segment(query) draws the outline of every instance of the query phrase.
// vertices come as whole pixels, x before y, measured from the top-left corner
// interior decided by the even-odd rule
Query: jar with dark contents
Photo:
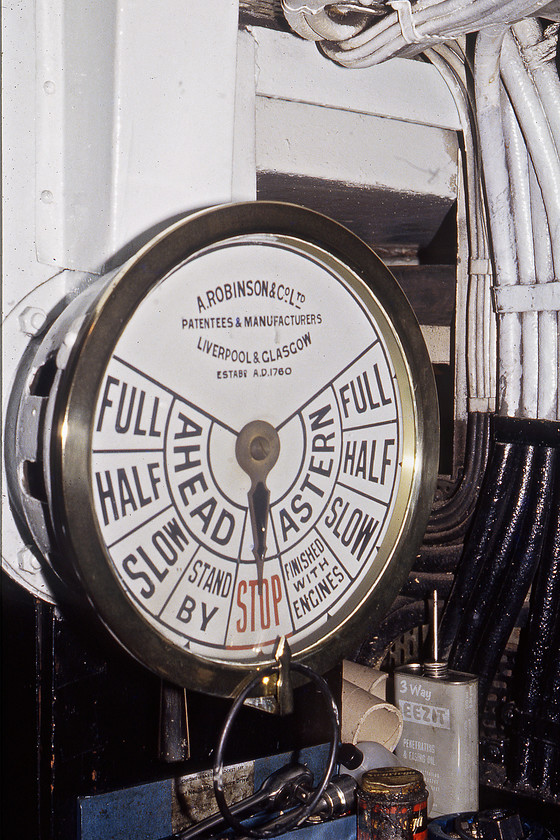
[[[427,791],[422,773],[416,770],[403,767],[388,767],[369,770],[364,773],[357,791],[357,840],[427,840]]]

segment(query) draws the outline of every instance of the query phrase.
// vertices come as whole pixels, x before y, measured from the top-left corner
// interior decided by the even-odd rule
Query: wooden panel
[[[373,247],[390,248],[396,246],[404,252],[415,254],[419,247],[428,245],[438,230],[450,207],[452,201],[440,197],[393,191],[376,188],[366,188],[334,181],[313,179],[303,176],[293,176],[275,172],[259,172],[257,178],[257,194],[259,199],[280,200],[307,206],[344,224]]]
[[[424,325],[441,326],[451,326],[454,318],[455,302],[455,267],[450,265],[413,265],[401,266],[391,265],[390,269],[398,281],[410,302],[420,323]]]

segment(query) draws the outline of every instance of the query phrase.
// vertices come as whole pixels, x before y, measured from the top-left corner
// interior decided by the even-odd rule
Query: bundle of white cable
[[[319,41],[325,55],[345,67],[359,68],[374,65],[395,56],[414,56],[434,45],[499,23],[510,24],[542,8],[549,0],[416,0],[388,0],[384,3],[367,0],[328,2],[321,0],[282,0],[284,13],[292,28],[306,39]],[[384,5],[387,13],[378,19]]]
[[[461,115],[464,136],[470,256],[467,331],[468,402],[471,410],[491,409],[496,388],[498,412],[511,416],[555,419],[560,417],[560,83],[553,61],[558,27],[550,27],[544,38],[539,22],[527,18],[548,4],[546,0],[387,0],[341,0],[336,4],[319,0],[282,0],[287,20],[302,37],[318,41],[325,56],[348,68],[367,67],[398,55],[410,57],[424,51],[449,85]],[[463,79],[465,64],[454,38],[478,30],[475,64],[476,115]],[[478,141],[483,164],[485,196],[483,200]],[[497,357],[496,361],[495,308],[498,320]],[[493,280],[494,307],[490,293]],[[383,7],[394,10],[383,15]]]
[[[496,342],[495,319],[492,309],[491,293],[492,277],[484,204],[482,192],[479,149],[475,107],[465,83],[466,68],[463,54],[458,44],[438,46],[426,51],[427,56],[440,72],[454,97],[460,117],[463,131],[466,181],[464,189],[466,200],[468,224],[468,287],[466,291],[466,361],[468,406],[470,411],[488,411],[494,409],[496,389],[495,373],[496,369]]]
[[[557,419],[560,415],[560,392],[558,379],[560,367],[559,339],[560,279],[560,80],[545,51],[536,59],[544,37],[537,21],[525,20],[509,28],[499,27],[481,32],[477,39],[475,62],[475,81],[478,121],[495,270],[495,297],[498,314],[498,411],[509,416]]]

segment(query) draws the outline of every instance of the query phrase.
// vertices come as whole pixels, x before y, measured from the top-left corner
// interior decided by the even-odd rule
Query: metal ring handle
[[[313,681],[323,694],[327,702],[331,727],[331,741],[329,757],[321,782],[310,799],[305,805],[295,808],[293,812],[293,819],[271,828],[254,829],[246,827],[231,813],[226,802],[223,789],[223,758],[226,741],[236,716],[243,703],[264,676],[272,676],[279,670],[274,666],[264,671],[260,671],[235,700],[227,716],[218,742],[213,770],[213,782],[215,797],[220,811],[226,823],[235,830],[257,840],[273,837],[293,829],[302,824],[312,813],[319,801],[332,775],[334,769],[340,734],[338,709],[331,691],[326,681],[309,667],[300,663],[291,662],[289,666],[291,670],[299,672]]]

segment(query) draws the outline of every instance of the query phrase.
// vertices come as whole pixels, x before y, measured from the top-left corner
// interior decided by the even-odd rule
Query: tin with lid
[[[385,767],[370,770],[364,773],[357,791],[357,840],[427,840],[427,791],[422,773],[416,770],[403,767]]]

